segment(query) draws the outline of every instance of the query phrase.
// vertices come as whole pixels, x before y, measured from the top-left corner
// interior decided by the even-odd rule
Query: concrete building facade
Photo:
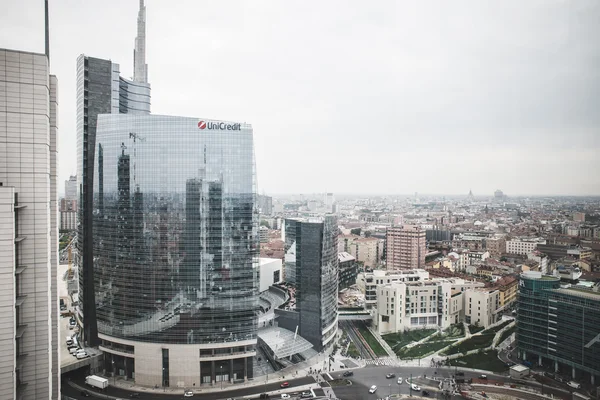
[[[426,245],[426,231],[418,226],[414,225],[405,225],[401,227],[392,227],[387,229],[386,238],[387,242],[386,249],[386,261],[387,269],[393,269],[404,268],[406,269],[423,267],[425,263],[425,257],[427,252]]]
[[[60,391],[60,375],[58,349],[58,328],[59,322],[57,285],[58,246],[57,161],[57,78],[49,73],[48,55],[11,50],[0,49],[0,275],[2,284],[0,302],[0,399],[58,399]]]
[[[546,244],[546,240],[542,238],[514,238],[506,241],[506,253],[513,254],[526,255],[533,252],[539,244],[544,245]]]

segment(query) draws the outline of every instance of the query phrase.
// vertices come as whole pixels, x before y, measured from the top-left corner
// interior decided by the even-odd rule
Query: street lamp
[[[165,381],[165,369],[163,366],[162,371],[162,380],[163,392],[166,392]]]
[[[220,367],[220,373],[221,387],[221,391],[223,388],[223,377],[222,370],[223,366],[221,364]]]
[[[116,381],[115,374],[115,364],[114,360],[115,359],[111,360],[112,364],[112,368],[113,382],[113,386],[115,386],[115,379]]]
[[[389,384],[389,395],[391,398],[391,384]]]

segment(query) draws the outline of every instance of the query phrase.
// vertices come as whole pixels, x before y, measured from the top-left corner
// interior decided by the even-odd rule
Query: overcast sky
[[[410,194],[414,192],[456,194],[490,195],[498,188],[509,194],[600,194],[600,2],[593,0],[571,1],[542,0],[462,1],[247,1],[147,0],[147,60],[152,91],[152,113],[249,122],[254,128],[259,190],[268,194],[321,192]],[[76,171],[75,95],[76,59],[79,54],[110,59],[120,64],[122,76],[132,77],[138,0],[50,0],[51,70],[59,78],[60,192],[64,190],[62,182]],[[0,15],[0,47],[44,52],[43,0],[3,0]]]

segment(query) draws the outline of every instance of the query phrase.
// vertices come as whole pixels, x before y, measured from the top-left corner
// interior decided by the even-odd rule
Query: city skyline
[[[600,52],[590,39],[600,33],[593,23],[600,14],[598,5],[534,2],[524,5],[516,2],[472,7],[440,4],[436,7],[390,3],[353,7],[332,3],[313,8],[269,3],[196,4],[182,1],[169,8],[157,1],[147,1],[146,61],[153,94],[154,114],[198,115],[254,123],[259,193],[324,192],[374,194],[432,193],[490,195],[499,187],[509,195],[600,195],[600,178],[591,172],[600,167],[597,105],[599,100],[600,80],[597,74]],[[133,76],[132,49],[135,43],[138,1],[115,5],[52,3],[50,8],[51,70],[62,78],[59,96],[61,128],[59,182],[75,173],[75,67],[78,54],[108,58],[120,64],[124,76]],[[1,47],[43,52],[43,1],[13,2],[0,19]],[[72,35],[77,30],[96,33],[90,36]]]

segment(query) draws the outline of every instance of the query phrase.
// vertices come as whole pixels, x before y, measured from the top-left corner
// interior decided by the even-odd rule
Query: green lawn
[[[421,329],[417,330],[407,331],[403,333],[394,333],[381,336],[395,352],[397,348],[399,349],[413,342],[419,341],[432,334],[437,330],[431,329]]]
[[[479,332],[483,330],[485,328],[481,326],[471,325],[469,325],[468,327],[471,334],[474,334]]]
[[[461,323],[457,323],[459,324],[454,324],[452,325],[444,331],[444,337],[449,339],[454,338],[461,338],[465,336],[464,327],[465,326]]]
[[[514,333],[516,329],[516,325],[512,327],[503,332],[498,342],[498,344],[502,343],[505,340],[513,333]]]
[[[476,349],[485,348],[491,346],[493,339],[495,335],[493,334],[474,336],[464,341],[459,344],[448,349],[444,351],[443,355],[449,355],[453,354],[462,353]]]
[[[349,345],[347,353],[347,355],[354,358],[358,358],[361,356],[356,346],[352,341]]]
[[[396,353],[401,359],[405,359],[422,358],[452,344],[455,341],[437,341],[433,342],[427,342],[414,346],[410,348],[403,348],[399,349]]]
[[[492,328],[489,328],[483,331],[483,334],[493,333],[497,333],[509,324],[513,322],[512,320],[507,320],[496,326]]]
[[[364,326],[360,324],[356,324],[361,334],[367,343],[372,349],[376,356],[388,356],[387,352],[376,339],[370,331]]]
[[[502,361],[499,360],[497,356],[497,351],[489,351],[470,355],[451,360],[449,360],[449,365],[454,366],[469,368],[486,370],[496,372],[503,372],[507,370],[507,368]]]

